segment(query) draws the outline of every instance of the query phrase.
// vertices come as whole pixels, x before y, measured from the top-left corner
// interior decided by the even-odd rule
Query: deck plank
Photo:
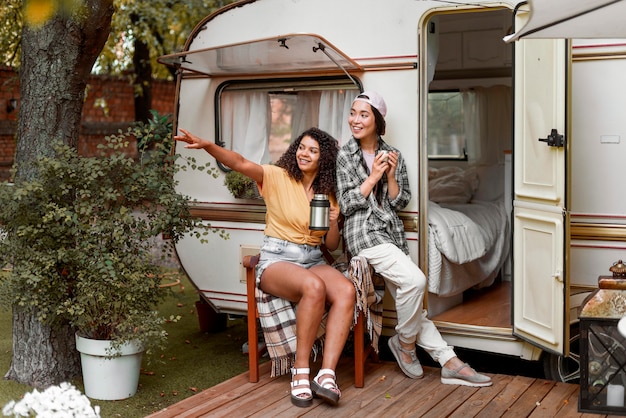
[[[433,377],[428,386],[422,385],[418,385],[415,395],[420,399],[416,399],[416,402],[404,402],[398,404],[403,406],[397,416],[423,416],[436,407],[443,401],[448,402],[448,398],[458,387],[455,385],[444,385],[440,383],[440,369],[432,369],[428,371],[433,375]]]
[[[433,418],[448,417],[463,405],[480,389],[464,386],[458,386],[444,399],[438,403],[428,411],[421,415],[426,418]]]
[[[528,417],[540,404],[543,399],[556,383],[555,381],[550,381],[542,379],[536,379],[517,399],[514,404],[514,408],[513,408],[502,416],[509,418],[513,418]]]
[[[434,386],[434,382],[439,380],[433,373],[426,369],[424,371],[424,377],[420,379],[412,379],[406,378],[394,363],[394,367],[387,375],[391,378],[394,383],[387,391],[378,393],[376,397],[374,406],[371,403],[367,405],[368,414],[371,411],[372,416],[392,416],[397,417],[402,416],[400,413],[414,402],[422,399],[423,393],[427,393],[428,389]],[[406,403],[407,399],[411,399],[411,403]],[[401,379],[395,377],[400,375]]]
[[[354,388],[354,359],[344,357],[338,366],[338,383],[342,391],[342,399],[337,407],[333,407],[316,398],[311,408],[299,408],[292,405],[289,398],[289,376],[269,378],[269,363],[261,364],[259,383],[250,383],[247,372],[183,400],[163,410],[151,414],[148,418],[245,417],[263,418],[268,417],[338,418],[363,416],[365,410],[369,416],[420,417],[430,418],[447,417],[453,418],[468,417],[548,417],[609,418],[605,414],[578,413],[579,386],[575,385],[521,376],[491,375],[494,383],[491,387],[479,388],[440,384],[440,367],[424,367],[424,379],[409,379],[401,372],[396,363],[387,361],[366,363],[365,388]],[[311,364],[312,371],[317,371],[319,364]]]
[[[574,394],[578,396],[579,385],[568,384],[561,382],[557,382],[551,389],[547,395],[541,400],[539,405],[532,412],[529,416],[529,418],[538,418],[548,416],[555,417],[569,402],[570,397]]]
[[[370,383],[367,379],[368,375],[366,373],[366,384],[361,393],[356,393],[351,397],[345,410],[347,414],[343,415],[343,410],[344,406],[340,403],[342,410],[341,415],[333,415],[345,417],[362,416],[362,410],[367,410],[371,416],[391,416],[386,414],[392,404],[402,401],[403,397],[410,393],[410,386],[422,384],[427,384],[427,378],[418,380],[409,379],[396,367],[390,368],[388,362],[384,367],[373,373],[374,380]],[[326,415],[330,417],[331,413]]]
[[[467,418],[477,416],[512,380],[514,376],[504,375],[492,375],[493,385],[489,387],[482,388],[478,390],[462,405],[449,415],[450,418]]]
[[[527,389],[536,379],[522,376],[515,376],[489,403],[476,417],[487,418],[500,417],[510,411],[512,406]]]
[[[385,393],[384,389],[379,385],[384,384],[391,385],[391,381],[389,381],[385,378],[381,380],[381,373],[378,371],[383,367],[382,364],[367,365],[365,377],[365,384],[363,388],[355,388],[353,385],[353,379],[346,384],[339,384],[342,391],[342,397],[337,408],[319,408],[309,411],[303,415],[304,417],[329,418],[336,418],[338,409],[341,409],[341,416],[350,416],[359,413],[363,407],[370,409],[366,406],[373,397],[379,396],[380,393]]]
[[[202,416],[202,414],[225,405],[232,403],[233,400],[245,395],[251,391],[259,389],[265,385],[273,382],[269,377],[270,363],[265,363],[260,366],[260,374],[269,378],[262,379],[257,383],[249,383],[249,372],[246,372],[236,376],[220,384],[204,390],[193,396],[150,415],[150,417],[172,417],[181,418]]]

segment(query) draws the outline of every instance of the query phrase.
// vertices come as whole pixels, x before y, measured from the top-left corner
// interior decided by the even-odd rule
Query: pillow
[[[441,168],[429,168],[429,200],[439,203],[466,203],[470,201],[479,184],[479,180],[475,168],[470,168],[464,171],[462,168],[450,166]]]
[[[474,194],[473,199],[484,201],[494,201],[503,198],[505,186],[505,175],[504,166],[501,164],[486,166],[477,166],[476,168],[480,181],[480,185]]]

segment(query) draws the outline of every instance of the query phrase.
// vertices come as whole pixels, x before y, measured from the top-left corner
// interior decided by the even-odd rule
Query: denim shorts
[[[321,265],[326,264],[319,246],[313,246],[305,244],[297,244],[269,236],[265,236],[261,247],[259,261],[256,267],[256,280],[257,286],[260,282],[261,276],[267,267],[276,262],[283,261],[293,263],[307,269],[317,265]]]

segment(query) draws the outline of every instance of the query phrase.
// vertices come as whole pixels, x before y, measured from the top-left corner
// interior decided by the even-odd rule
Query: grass
[[[170,288],[172,295],[158,308],[164,316],[180,315],[181,319],[175,323],[167,323],[166,328],[169,335],[167,349],[163,352],[156,353],[149,364],[145,357],[138,390],[133,397],[124,400],[112,401],[92,400],[91,404],[100,406],[102,418],[116,417],[135,418],[144,417],[165,407],[180,401],[248,370],[247,356],[242,354],[241,347],[247,340],[247,326],[242,318],[228,320],[226,330],[214,333],[201,333],[195,305],[198,295],[194,288],[185,277],[179,285]],[[10,311],[0,309],[0,372],[3,376],[9,368],[12,356],[12,321]],[[2,379],[0,383],[0,410],[9,400],[21,398],[25,392],[32,391],[31,387]],[[83,391],[81,376],[71,381],[79,390]]]

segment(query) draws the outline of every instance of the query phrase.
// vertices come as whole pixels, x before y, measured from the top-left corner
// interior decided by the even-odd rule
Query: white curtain
[[[358,93],[357,89],[345,90],[323,91],[321,95],[319,110],[319,128],[327,132],[339,141],[340,146],[350,138],[351,134],[347,121],[353,99]]]
[[[221,125],[221,137],[226,147],[241,154],[249,160],[262,164],[270,162],[270,157],[268,143],[269,133],[270,107],[268,92],[260,91],[256,92],[244,91],[227,91],[222,94],[221,101],[222,110]]]
[[[291,128],[292,140],[296,138],[304,131],[314,126],[318,126],[319,120],[319,111],[320,93],[315,91],[304,91],[298,92],[296,104],[293,110]]]
[[[271,156],[269,150],[269,135],[271,116],[270,96],[267,91],[225,91],[221,98],[221,137],[226,147],[235,151],[252,161],[263,164],[271,162]],[[297,137],[305,130],[315,126],[329,133],[342,144],[350,138],[350,132],[347,120],[353,98],[359,93],[357,89],[316,91],[302,91],[298,92],[291,118],[291,131],[292,139]]]
[[[346,141],[350,138],[350,131],[347,122],[348,115],[350,110],[352,101],[358,93],[358,89],[343,90],[333,90],[302,92],[298,92],[298,100],[292,116],[292,137],[296,137],[305,130],[311,127],[315,126],[325,131],[338,140],[340,144]]]
[[[467,155],[469,162],[479,165],[492,165],[504,163],[504,150],[511,150],[512,144],[511,103],[511,89],[507,86],[494,86],[489,88],[478,87],[462,92]]]

